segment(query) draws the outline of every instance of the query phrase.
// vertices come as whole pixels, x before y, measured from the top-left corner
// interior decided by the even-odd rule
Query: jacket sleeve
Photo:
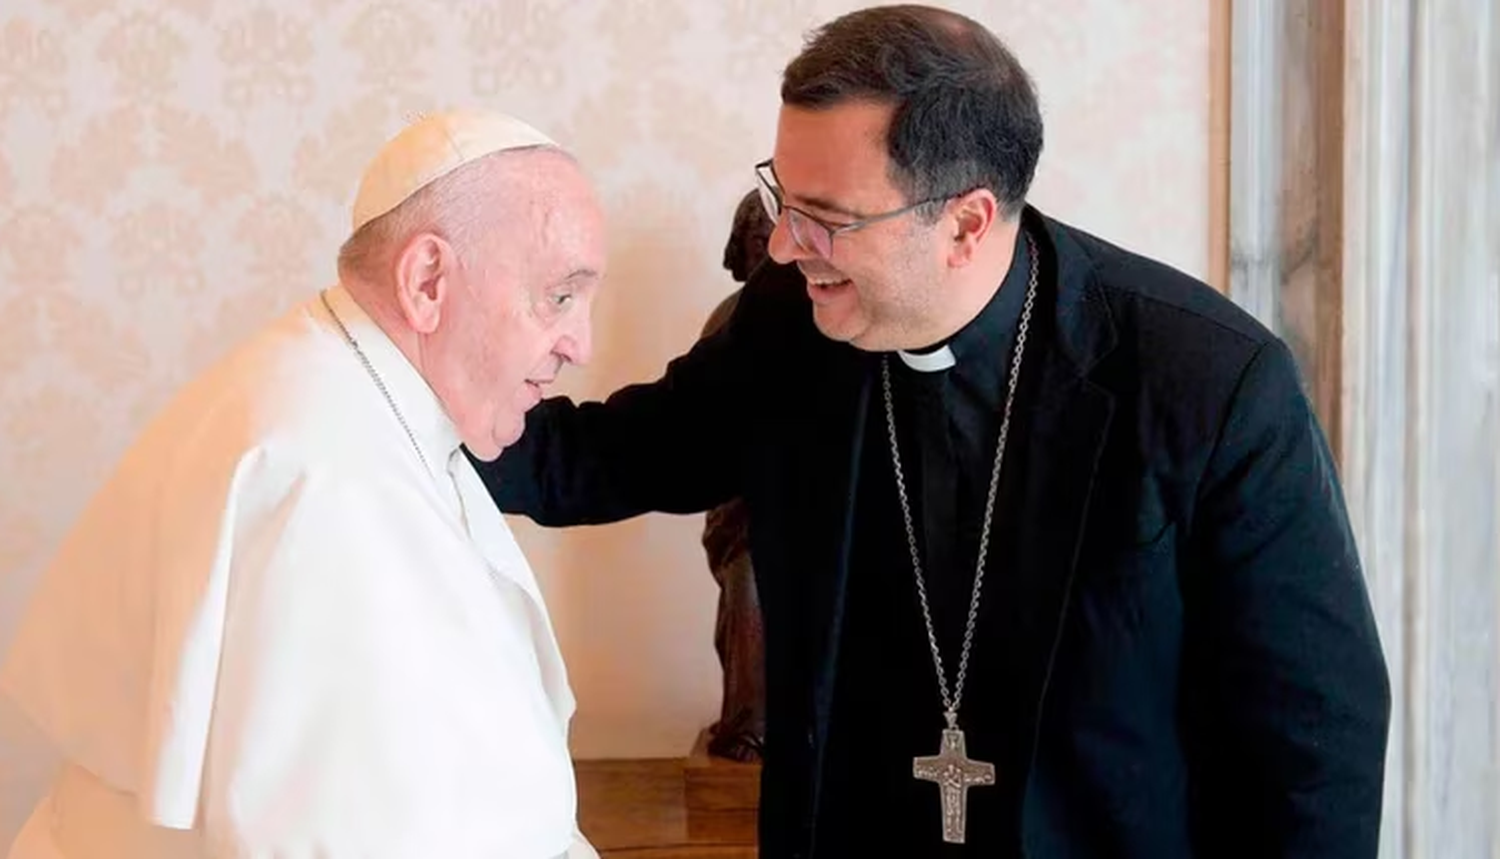
[[[1389,679],[1332,457],[1300,385],[1292,356],[1279,340],[1261,346],[1242,374],[1200,488],[1189,550],[1194,557],[1181,582],[1187,607],[1184,690],[1195,838],[1203,855],[1227,857],[1375,857],[1377,848],[1390,703]]]
[[[741,482],[740,466],[750,417],[750,324],[738,310],[725,326],[696,343],[689,352],[671,361],[658,381],[627,386],[600,402],[575,403],[567,398],[547,399],[529,412],[523,437],[493,462],[474,461],[475,468],[502,512],[525,515],[546,526],[610,523],[652,511],[683,514],[703,511],[739,494]]]

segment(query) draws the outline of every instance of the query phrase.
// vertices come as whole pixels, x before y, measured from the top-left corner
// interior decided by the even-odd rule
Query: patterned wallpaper
[[[596,309],[596,359],[567,382],[571,393],[593,396],[658,372],[666,358],[687,347],[710,309],[733,286],[718,264],[733,205],[751,186],[751,165],[771,150],[778,74],[807,27],[858,4],[835,0],[2,0],[0,24],[0,648],[7,643],[32,577],[138,428],[175,388],[240,337],[329,280],[358,171],[380,142],[417,111],[473,102],[511,109],[572,147],[595,176],[611,219],[612,278]],[[1202,275],[1208,260],[1208,8],[1199,0],[998,0],[949,4],[994,26],[1034,72],[1050,125],[1034,199],[1050,212]],[[548,592],[580,702],[574,745],[581,756],[681,754],[718,706],[717,664],[711,646],[715,592],[697,541],[702,517],[647,517],[617,526],[558,533],[517,525]],[[0,703],[0,845],[7,841],[50,759],[12,711]]]

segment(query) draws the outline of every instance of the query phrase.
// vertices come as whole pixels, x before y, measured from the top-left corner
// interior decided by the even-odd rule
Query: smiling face
[[[938,313],[937,304],[948,265],[949,246],[941,239],[942,220],[929,224],[913,211],[854,230],[836,234],[827,257],[796,242],[784,213],[771,236],[769,252],[780,263],[796,263],[807,280],[816,325],[825,336],[869,351],[922,347]],[[835,226],[896,210],[910,204],[890,181],[890,163],[885,141],[892,114],[891,106],[865,101],[853,101],[814,110],[788,105],[781,110],[772,164],[785,202]]]
[[[591,304],[603,276],[605,240],[602,211],[587,181],[574,162],[558,152],[526,153],[522,172],[505,180],[503,194],[486,196],[485,205],[504,211],[497,216],[479,215],[484,226],[470,252],[453,261],[446,272],[440,320],[419,342],[427,377],[472,454],[482,459],[493,459],[522,435],[526,411],[535,406],[566,363],[585,364],[591,353]]]

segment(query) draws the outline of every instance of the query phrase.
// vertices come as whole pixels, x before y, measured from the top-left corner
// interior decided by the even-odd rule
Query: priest
[[[182,390],[135,442],[45,570],[0,677],[0,685],[61,750],[66,765],[13,844],[10,859],[87,859],[535,857],[594,857],[576,826],[576,793],[566,734],[575,702],[537,581],[504,521],[488,500],[460,446],[487,460],[520,437],[526,413],[563,366],[589,357],[591,302],[602,274],[604,238],[600,208],[579,166],[542,133],[506,115],[457,110],[422,118],[393,138],[370,163],[353,204],[352,233],[339,253],[339,282],[294,308]]]
[[[660,381],[627,386],[598,403],[552,398],[528,414],[525,438],[480,470],[500,507],[551,525],[606,522],[651,510],[687,513],[743,497],[766,642],[766,734],[760,803],[761,856],[784,859],[879,856],[1206,859],[1373,859],[1377,851],[1390,698],[1386,667],[1331,455],[1285,343],[1203,282],[1047,216],[1026,199],[1042,147],[1042,117],[1029,75],[999,39],[976,21],[942,9],[902,4],[856,10],[819,29],[784,71],[774,150],[755,170],[774,229],[767,263],[751,276],[725,326],[670,363]]]

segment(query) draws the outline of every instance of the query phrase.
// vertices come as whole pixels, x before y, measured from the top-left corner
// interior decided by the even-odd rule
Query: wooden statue
[[[719,720],[710,728],[708,754],[741,762],[759,762],[764,738],[764,650],[761,611],[749,552],[747,512],[738,498],[707,512],[703,540],[709,567],[720,589],[714,644],[723,670],[723,698]],[[722,262],[736,282],[743,284],[765,257],[770,232],[774,227],[755,193],[751,191],[738,205]],[[727,323],[741,292],[737,289],[714,310],[701,333],[705,338]]]

